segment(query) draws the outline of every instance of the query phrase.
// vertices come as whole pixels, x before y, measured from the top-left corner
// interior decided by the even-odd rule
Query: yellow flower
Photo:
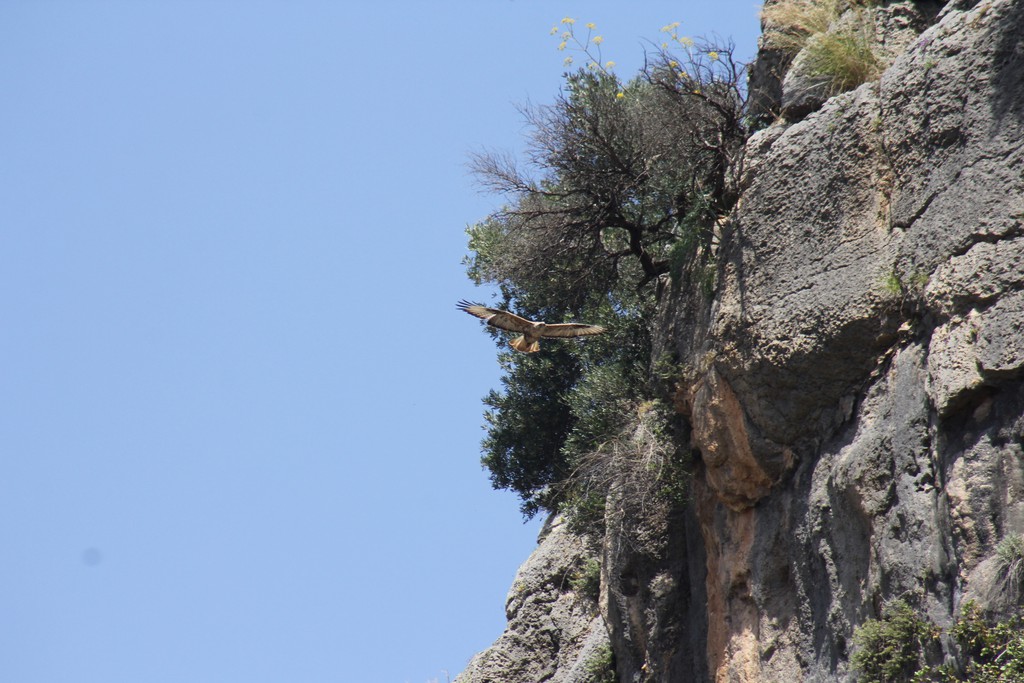
[[[719,53],[716,51],[709,51],[708,53],[708,57],[713,61],[717,61],[719,58]]]
[[[687,47],[693,46],[694,42],[691,38],[685,36],[681,38],[677,38],[679,43]],[[674,35],[673,38],[676,38]]]
[[[567,66],[571,65],[573,63],[573,59],[570,55],[563,60],[563,65]]]
[[[562,33],[561,38],[564,40],[566,40],[572,36],[572,33],[567,31],[567,32]]]
[[[599,65],[595,62],[594,61],[590,61],[587,65],[588,68],[592,70],[596,69]]]
[[[595,30],[597,28],[596,27],[595,23],[591,22],[590,22],[586,24],[586,28],[587,28],[591,30]]]
[[[668,48],[668,44],[667,42],[663,42],[662,44],[661,42],[661,47],[663,50]]]
[[[565,49],[567,44],[565,41],[562,41],[558,46],[558,50],[561,51]]]
[[[616,95],[616,99],[622,99],[625,97],[624,93],[620,91]]]
[[[605,67],[607,69],[613,69],[616,63],[613,61],[610,60],[606,62]]]
[[[592,42],[597,45],[603,44],[604,40],[602,36],[599,35],[592,38]]]
[[[679,63],[675,60],[671,60],[668,64],[670,68],[674,69],[678,67]]]
[[[561,20],[562,25],[563,24],[568,24],[570,25],[575,23],[575,19],[574,19],[570,17],[566,17]]]
[[[550,35],[555,35],[558,31],[558,26],[553,26],[550,32]]]

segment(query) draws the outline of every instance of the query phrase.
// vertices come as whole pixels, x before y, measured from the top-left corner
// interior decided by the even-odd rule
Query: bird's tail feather
[[[515,350],[526,353],[534,353],[540,350],[540,346],[539,341],[534,341],[530,343],[526,342],[525,336],[520,336],[510,341],[510,346]]]

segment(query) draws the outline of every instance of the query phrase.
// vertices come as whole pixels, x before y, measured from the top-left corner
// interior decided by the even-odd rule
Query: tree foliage
[[[988,683],[1024,681],[1024,622],[1017,616],[1004,621],[997,621],[986,619],[981,609],[972,601],[963,606],[961,617],[953,628],[952,633],[960,647],[964,665],[963,678],[957,678],[949,674],[945,680],[968,680],[977,683]]]
[[[471,247],[480,256],[473,263],[474,277],[515,284],[521,289],[548,289],[554,281],[568,303],[580,306],[583,293],[612,290],[625,278],[636,287],[670,271],[670,253],[681,244],[691,255],[708,246],[715,218],[729,207],[736,196],[729,178],[746,134],[742,121],[742,94],[738,87],[741,68],[733,62],[730,48],[696,50],[686,69],[663,53],[651,63],[643,75],[623,84],[614,74],[600,69],[582,69],[566,75],[566,86],[553,105],[522,109],[530,131],[526,168],[507,155],[488,153],[474,156],[472,168],[487,189],[509,197],[510,203],[470,229]]]
[[[851,662],[862,683],[956,683],[964,681],[975,683],[1018,683],[1024,680],[1024,625],[1018,616],[1000,621],[988,617],[975,602],[969,601],[962,606],[960,617],[947,632],[959,650],[955,659],[936,665],[927,662],[941,659],[938,645],[943,631],[903,600],[895,600],[884,607],[881,619],[870,619],[855,630],[854,640],[858,647]]]
[[[617,436],[631,410],[649,394],[650,328],[656,305],[652,281],[684,266],[709,259],[716,218],[728,209],[735,195],[730,178],[745,136],[742,114],[741,66],[733,61],[731,48],[684,42],[672,34],[686,55],[680,59],[662,47],[639,76],[624,82],[597,60],[565,76],[565,86],[552,105],[522,108],[529,131],[525,161],[495,152],[475,155],[470,165],[484,187],[505,197],[506,205],[469,228],[468,274],[476,283],[498,285],[501,305],[527,317],[555,322],[573,320],[604,325],[609,333],[580,342],[550,342],[536,356],[500,352],[503,388],[485,397],[487,429],[483,461],[496,487],[517,491],[527,515],[556,507],[565,494],[564,484],[584,454]]]
[[[941,631],[921,616],[905,600],[896,600],[887,604],[883,610],[882,618],[878,620],[869,620],[856,630],[854,640],[858,648],[852,659],[852,665],[860,674],[859,680],[869,683],[892,683],[896,681],[909,681],[924,662],[924,651],[937,640]]]

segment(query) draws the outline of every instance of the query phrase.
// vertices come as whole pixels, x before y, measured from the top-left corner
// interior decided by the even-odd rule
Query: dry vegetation
[[[885,66],[885,59],[878,51],[873,10],[868,4],[854,3],[844,7],[836,0],[782,0],[764,8],[762,14],[766,27],[765,35],[769,45],[794,54],[804,52],[804,65],[810,75],[820,77],[826,84],[827,94],[831,96],[854,88],[878,77]]]

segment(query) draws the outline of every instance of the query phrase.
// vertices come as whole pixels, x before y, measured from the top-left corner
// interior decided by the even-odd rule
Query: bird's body
[[[521,335],[510,341],[510,346],[515,350],[526,353],[533,353],[539,351],[541,338],[564,338],[595,335],[605,331],[604,327],[579,323],[563,323],[553,324],[525,319],[509,312],[476,304],[463,300],[458,303],[458,308],[485,321],[490,326]]]

